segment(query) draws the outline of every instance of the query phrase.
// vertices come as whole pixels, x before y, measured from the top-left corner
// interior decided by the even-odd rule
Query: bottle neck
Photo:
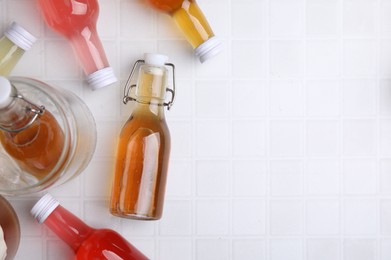
[[[35,114],[28,109],[30,106],[25,100],[18,98],[14,98],[12,102],[6,107],[0,110],[0,126],[7,131],[11,132],[24,127],[28,125],[32,121]],[[16,93],[15,89],[12,90]]]
[[[165,118],[164,108],[165,96],[167,82],[166,75],[167,73],[165,67],[158,67],[147,65],[143,65],[140,69],[139,77],[137,85],[136,93],[137,99],[137,104],[135,109],[135,113],[141,113],[145,116],[146,115],[156,116],[160,118]]]
[[[193,48],[196,48],[210,38],[214,36],[214,34],[207,20],[198,5],[195,1],[185,0],[182,4],[180,8],[176,10],[171,14],[173,18]]]
[[[82,243],[96,230],[87,225],[82,221],[70,212],[60,205],[59,205],[47,218],[43,223],[47,226],[60,238],[72,248],[74,252],[77,252]]]
[[[103,46],[96,30],[96,25],[91,24],[76,32],[68,36],[72,46],[75,52],[86,75],[89,75],[95,72],[104,68],[109,67],[109,65]]]

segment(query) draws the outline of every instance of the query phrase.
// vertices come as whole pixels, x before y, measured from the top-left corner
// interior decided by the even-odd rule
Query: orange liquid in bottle
[[[149,115],[140,110],[140,114],[136,113],[130,118],[124,127],[120,135],[116,158],[116,162],[114,182],[112,190],[112,198],[110,208],[111,213],[115,215],[133,215],[136,219],[138,214],[142,219],[151,219],[160,218],[162,214],[163,205],[170,147],[170,135],[165,121],[158,120],[155,115]]]
[[[161,11],[167,13],[172,16],[183,33],[194,49],[210,38],[214,36],[214,34],[207,20],[198,5],[194,0],[147,0],[152,6]]]
[[[159,95],[164,95],[165,89],[160,86],[164,86],[158,76],[145,73],[141,77],[142,79],[139,88],[139,95],[143,96],[141,103],[137,103],[135,110],[121,131],[118,143],[115,169],[110,206],[110,212],[114,215],[131,218],[148,220],[159,219],[162,215],[166,181],[170,149],[170,134],[164,116],[164,107],[155,103],[163,103],[165,100],[152,98],[152,92],[159,93],[164,93]]]
[[[54,168],[58,162],[64,147],[64,133],[56,120],[49,111],[45,111],[31,126],[26,129],[16,133],[0,132],[0,141],[4,148],[10,156],[14,158],[21,168],[39,179],[46,177]]]

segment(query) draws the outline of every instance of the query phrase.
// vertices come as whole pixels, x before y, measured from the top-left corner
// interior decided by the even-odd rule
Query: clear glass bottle
[[[0,76],[8,76],[14,68],[26,51],[28,51],[36,41],[36,38],[26,30],[15,22],[13,22],[7,29],[4,34],[4,35],[0,40]]]
[[[75,254],[75,259],[85,260],[89,259],[110,260],[116,259],[137,260],[147,260],[148,258],[144,255],[118,233],[109,229],[95,229],[85,224],[84,222],[60,205],[58,201],[49,194],[46,194],[39,200],[31,210],[31,214],[36,218],[39,223],[43,223],[48,227],[72,249]]]
[[[35,177],[39,179],[43,179],[53,170],[62,154],[62,152],[65,142],[64,132],[55,118],[50,111],[46,110],[43,106],[39,107],[34,105],[20,96],[15,87],[12,86],[8,79],[0,76],[0,142],[5,150],[17,163],[22,170],[28,172]]]
[[[125,91],[124,102],[132,100],[136,102],[133,112],[123,127],[118,140],[116,159],[110,204],[110,211],[113,215],[128,218],[147,220],[153,220],[161,218],[162,214],[170,150],[170,133],[165,119],[164,106],[170,107],[173,101],[175,89],[167,89],[167,81],[166,56],[155,54],[146,54],[144,60],[136,63],[130,76],[131,80],[138,63],[145,63],[139,67],[135,98],[128,96],[129,89],[135,85],[129,86],[129,79]],[[172,93],[172,100],[166,104],[165,97],[166,90]]]
[[[66,37],[71,44],[87,77],[87,81],[89,85],[93,90],[105,87],[111,85],[117,81],[113,70],[110,66],[96,28],[96,24],[99,13],[99,4],[97,0],[63,0],[59,1],[47,0],[39,0],[38,2],[46,22],[48,26],[58,33]]]
[[[222,46],[221,41],[216,38],[206,18],[201,10],[195,0],[147,0],[151,6],[162,12],[169,14],[174,20],[188,41],[194,49],[196,55],[202,63],[222,51]]]
[[[7,194],[11,195],[31,193],[44,190],[50,187],[59,185],[69,180],[83,171],[88,164],[94,152],[96,143],[96,128],[94,118],[85,103],[73,93],[59,88],[54,88],[42,82],[33,79],[18,77],[5,78],[0,76],[0,141],[2,145],[3,153],[8,157],[0,156],[0,194]]]

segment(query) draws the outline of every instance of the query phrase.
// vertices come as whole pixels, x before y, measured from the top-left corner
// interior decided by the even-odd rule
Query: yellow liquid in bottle
[[[14,68],[20,59],[23,55],[25,51],[16,45],[6,37],[2,37],[0,40],[0,75],[3,76],[8,76]]]
[[[140,99],[132,115],[126,123],[121,132],[118,142],[115,168],[110,205],[110,212],[114,215],[130,218],[149,220],[154,219],[159,219],[162,214],[166,181],[168,166],[170,147],[170,134],[164,116],[163,106],[158,106],[165,101],[158,98],[152,98],[164,94],[165,89],[162,90],[162,77],[156,77],[156,75],[144,73],[141,77],[138,95]]]
[[[197,47],[210,38],[214,36],[214,34],[207,20],[198,5],[194,0],[148,0],[150,4],[157,9],[170,15],[171,15],[193,48]]]
[[[209,24],[204,15],[199,7],[196,2],[190,1],[184,1],[179,9],[173,12],[172,16],[177,24],[184,34],[186,38],[194,49],[210,38],[215,35],[214,34]]]

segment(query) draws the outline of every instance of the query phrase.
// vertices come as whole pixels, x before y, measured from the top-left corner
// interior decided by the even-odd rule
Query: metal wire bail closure
[[[132,89],[136,87],[135,83],[131,85],[130,82],[134,75],[138,66],[145,63],[145,60],[137,60],[133,66],[130,74],[126,82],[124,89],[123,103],[126,104],[130,101],[134,101],[143,103],[136,98],[131,96],[130,93]],[[168,102],[164,102],[163,104],[159,104],[153,103],[155,105],[162,106],[166,106],[169,111],[174,102],[175,96],[175,65],[171,63],[165,63],[165,66],[168,66],[172,68],[173,86],[173,88],[166,88],[166,92],[170,92],[171,94],[171,100]],[[150,102],[146,102],[146,104],[153,104]]]
[[[0,125],[0,130],[6,131],[11,133],[15,133],[20,132],[26,129],[32,125],[38,118],[39,116],[43,114],[45,110],[45,106],[41,105],[42,106],[38,106],[24,98],[23,96],[19,94],[15,94],[14,97],[22,100],[31,106],[26,106],[26,112],[30,112],[34,113],[34,115],[27,124],[19,128],[15,129],[11,129],[4,127]]]

